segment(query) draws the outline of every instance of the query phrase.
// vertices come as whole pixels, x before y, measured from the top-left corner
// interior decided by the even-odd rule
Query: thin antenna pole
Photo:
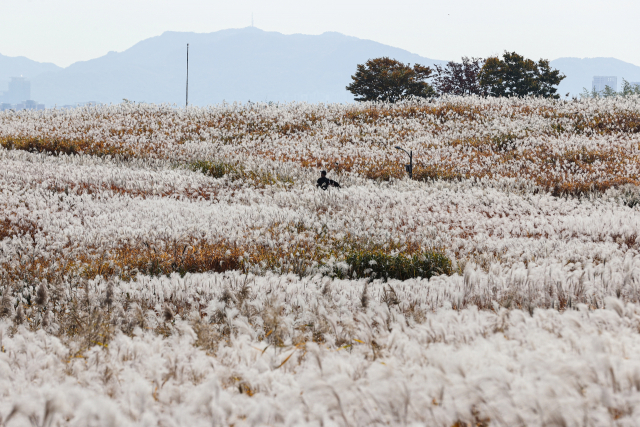
[[[188,86],[189,68],[189,44],[187,44],[187,58],[186,69],[187,73],[186,82],[186,107],[188,107]]]

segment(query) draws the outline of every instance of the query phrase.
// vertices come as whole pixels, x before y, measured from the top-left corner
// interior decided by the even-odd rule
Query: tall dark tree
[[[441,94],[462,95],[484,95],[484,89],[480,86],[479,79],[479,74],[485,61],[480,58],[473,58],[463,57],[461,63],[450,61],[443,67],[436,65],[433,80],[433,85],[436,91]]]
[[[505,52],[502,58],[492,57],[486,60],[479,74],[479,83],[489,96],[540,96],[550,98],[558,98],[556,86],[566,77],[557,70],[552,70],[548,60],[540,59],[537,63],[514,52]]]
[[[351,76],[353,81],[345,88],[355,95],[355,101],[378,101],[395,102],[412,96],[423,97],[435,96],[435,91],[425,80],[430,77],[432,71],[429,67],[416,64],[412,66],[387,57],[368,60],[365,64],[359,64],[355,75]]]

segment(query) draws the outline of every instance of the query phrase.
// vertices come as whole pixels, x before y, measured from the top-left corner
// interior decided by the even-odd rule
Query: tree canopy
[[[443,67],[435,65],[436,70],[433,79],[433,86],[438,93],[442,94],[461,95],[485,95],[484,89],[480,86],[478,77],[483,65],[484,60],[480,58],[473,58],[463,57],[461,63],[450,61]]]
[[[504,52],[502,59],[495,57],[491,57],[486,60],[479,74],[479,82],[489,96],[540,96],[548,98],[558,98],[556,86],[566,77],[557,70],[552,70],[548,60],[540,59],[537,63],[514,52]]]
[[[417,64],[406,64],[387,57],[368,60],[365,64],[358,64],[356,74],[351,77],[353,81],[345,88],[355,95],[355,101],[378,101],[395,102],[411,96],[428,97],[437,95],[434,90],[425,80],[432,74],[431,68]]]

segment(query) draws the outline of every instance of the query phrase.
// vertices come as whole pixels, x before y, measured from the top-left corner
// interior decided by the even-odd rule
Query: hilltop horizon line
[[[117,53],[123,53],[142,42],[170,34],[179,34],[208,35],[230,31],[235,31],[252,30],[286,36],[321,36],[329,34],[335,34],[344,37],[358,40],[373,41],[371,40],[349,35],[335,31],[326,31],[319,34],[293,33],[287,34],[277,31],[264,30],[254,26],[247,26],[239,28],[228,28],[220,30],[208,32],[181,31],[169,30],[163,31],[161,34],[140,40],[127,48],[123,50],[111,50],[102,55],[87,59],[75,61],[66,66],[59,65],[54,62],[48,61],[39,61],[28,57],[24,55],[13,56],[5,55],[0,52],[0,57],[16,59],[25,59],[42,64],[53,65],[61,69],[65,69],[75,64],[102,58],[110,54]],[[549,61],[555,61],[561,59],[577,59],[581,60],[596,59],[612,59],[632,65],[636,66],[640,65],[618,59],[612,56],[587,56],[583,57],[575,56],[562,56]],[[416,55],[420,55],[398,46],[386,45],[394,48],[401,49]],[[438,61],[458,61],[458,59],[446,59]],[[541,58],[545,60],[550,58]],[[541,59],[539,58],[530,58],[533,59]]]

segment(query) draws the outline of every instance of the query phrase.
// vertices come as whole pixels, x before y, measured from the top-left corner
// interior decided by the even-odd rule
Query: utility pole
[[[189,67],[189,44],[187,44],[187,55],[186,60],[187,58],[186,65],[187,76],[186,79],[186,107],[188,107],[188,87]]]

